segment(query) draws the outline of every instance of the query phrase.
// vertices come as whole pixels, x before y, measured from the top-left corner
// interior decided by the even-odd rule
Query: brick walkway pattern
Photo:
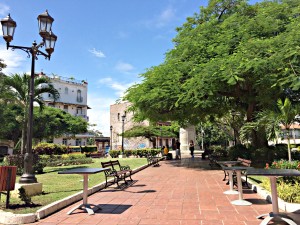
[[[211,170],[207,161],[196,158],[183,158],[182,160],[162,161],[159,167],[149,167],[133,175],[134,182],[128,187],[121,190],[114,185],[89,196],[88,202],[101,205],[102,210],[96,211],[94,215],[89,215],[81,210],[76,210],[70,215],[65,214],[73,207],[81,203],[81,201],[41,220],[34,224],[43,225],[68,225],[72,224],[89,225],[162,225],[168,224],[173,225],[258,225],[262,221],[255,217],[272,211],[272,205],[263,199],[257,194],[248,189],[244,189],[244,199],[253,203],[251,206],[236,206],[231,204],[230,201],[238,199],[238,195],[226,195],[222,193],[230,188],[223,180],[224,174],[222,170]],[[292,214],[292,217],[300,224],[300,214]],[[285,224],[277,222],[272,225]]]

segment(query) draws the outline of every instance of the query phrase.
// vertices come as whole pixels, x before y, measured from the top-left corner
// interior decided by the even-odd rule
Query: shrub
[[[88,153],[97,152],[97,146],[84,146],[82,147],[81,148],[81,152],[84,153]]]
[[[128,157],[132,155],[132,150],[124,150],[124,155],[125,153],[126,157]]]
[[[247,159],[250,159],[250,152],[244,145],[240,144],[238,144],[238,145],[230,147],[229,149],[228,147],[228,156],[231,160],[235,160],[239,157]]]
[[[149,154],[147,149],[137,149],[137,155],[140,157],[147,157],[148,155]]]
[[[209,147],[209,151],[207,152],[209,152],[214,155],[214,156],[218,158],[223,157],[227,157],[228,155],[228,151],[223,147],[219,145],[214,145]]]
[[[276,144],[274,150],[274,160],[287,159],[288,159],[288,148],[286,144]]]
[[[92,163],[92,159],[90,158],[86,158],[84,154],[65,154],[61,155],[43,155],[39,157],[41,157],[41,161],[47,166],[53,166],[70,165],[76,165]]]
[[[299,196],[300,190],[300,185],[299,181],[295,181],[294,183],[290,183],[290,182],[287,183],[282,180],[278,180],[277,185],[277,189],[278,197],[287,202],[294,203],[299,203],[300,201],[300,194]],[[266,190],[271,191],[269,179],[264,179],[261,184]]]
[[[44,155],[42,154],[50,155],[55,154],[57,155],[67,153],[67,146],[63,145],[56,144],[50,143],[39,143],[34,147],[33,152],[39,155]]]
[[[251,158],[253,162],[258,163],[271,163],[274,159],[274,148],[264,147],[265,148],[260,148],[256,149],[251,152]]]
[[[119,154],[120,156],[121,152],[120,150],[111,150],[110,149],[109,154],[112,158],[117,158],[118,156]]]
[[[270,168],[275,169],[296,169],[300,170],[300,161],[294,161],[290,162],[287,160],[278,160],[280,161],[275,161],[271,164]]]
[[[5,157],[4,161],[4,165],[11,166],[17,166],[17,173],[18,175],[22,175],[24,170],[24,155],[20,154],[21,155],[10,155]],[[46,165],[44,163],[37,154],[33,154],[33,168],[34,172],[38,174],[43,173],[43,170]]]

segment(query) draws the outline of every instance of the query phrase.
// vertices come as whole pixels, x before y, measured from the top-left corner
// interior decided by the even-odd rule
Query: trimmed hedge
[[[52,154],[58,155],[67,153],[67,146],[58,144],[48,143],[38,143],[33,149],[33,153],[35,153],[39,155],[54,155]]]
[[[4,165],[9,166],[17,166],[17,175],[22,175],[24,170],[24,155],[22,154],[18,154],[20,155],[10,155],[5,157],[3,163]],[[44,163],[37,154],[33,154],[33,168],[34,172],[38,174],[43,173],[43,170],[46,165]]]
[[[92,163],[92,158],[88,158],[84,155],[86,154],[64,154],[62,155],[42,155],[40,156],[41,160],[46,166],[50,166],[52,167],[64,165],[64,166],[69,165],[74,165],[87,164]]]
[[[132,156],[141,157],[145,157],[150,156],[148,155],[154,156],[160,153],[162,151],[159,149],[139,149],[135,150],[124,150],[124,155],[126,155],[126,157]],[[123,153],[122,152],[121,150],[111,150],[110,149],[109,154],[112,158],[116,158]]]

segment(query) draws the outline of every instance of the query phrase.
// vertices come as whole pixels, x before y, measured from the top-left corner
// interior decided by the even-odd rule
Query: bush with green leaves
[[[253,150],[252,149],[251,156],[252,162],[259,164],[271,163],[274,159],[274,148],[268,147],[263,147],[265,148],[260,148]]]
[[[20,155],[10,155],[5,157],[3,163],[4,165],[9,166],[17,166],[17,173],[18,175],[22,175],[24,170],[24,155],[22,154],[18,154]],[[39,155],[35,154],[33,154],[33,169],[35,173],[39,174],[43,173],[43,170],[46,165],[40,158]]]
[[[44,154],[48,155],[52,155],[53,154],[58,155],[67,153],[67,146],[58,144],[50,143],[39,143],[33,148],[33,152],[39,155],[44,155]]]
[[[288,148],[287,144],[276,144],[274,148],[275,148],[274,151],[274,160],[287,159],[288,159]]]
[[[246,159],[250,159],[251,156],[250,151],[247,147],[241,144],[238,144],[234,146],[228,148],[228,155],[229,159],[234,160],[236,160],[238,157]]]
[[[122,151],[121,153],[121,150],[111,150],[110,149],[109,154],[112,158],[117,158],[120,154],[121,156]]]
[[[300,194],[299,196],[300,190],[300,185],[299,181],[290,182],[286,182],[280,179],[278,179],[277,182],[277,189],[278,197],[280,198],[286,202],[293,203],[300,203]],[[269,179],[263,179],[261,186],[270,192],[271,192],[270,183]]]
[[[81,148],[81,152],[84,153],[90,153],[97,152],[97,146],[84,146],[82,147]]]
[[[86,154],[65,154],[61,155],[41,155],[40,158],[41,158],[41,162],[47,166],[52,166],[52,167],[64,165],[74,165],[87,164],[92,163],[92,158],[88,158],[84,155]]]
[[[124,154],[126,157],[133,156],[142,157],[146,157],[150,155],[153,156],[155,156],[161,152],[161,150],[159,149],[137,149],[135,150],[124,150]],[[110,150],[109,153],[112,158],[116,158],[123,153],[122,152],[121,150]]]
[[[209,151],[207,151],[215,156],[215,157],[220,158],[226,157],[228,156],[228,152],[223,146],[217,145],[213,145],[209,147]]]

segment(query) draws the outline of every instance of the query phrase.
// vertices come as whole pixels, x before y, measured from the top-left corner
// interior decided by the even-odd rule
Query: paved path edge
[[[72,204],[81,200],[82,198],[82,191],[79,192],[65,198],[52,203],[45,206],[40,209],[35,213],[21,214],[15,214],[11,212],[7,212],[0,210],[0,224],[24,224],[33,223],[55,212]],[[90,195],[100,190],[105,188],[105,182],[103,182],[99,184],[88,189]],[[133,170],[131,174],[134,174],[150,166],[150,165],[146,164]]]

